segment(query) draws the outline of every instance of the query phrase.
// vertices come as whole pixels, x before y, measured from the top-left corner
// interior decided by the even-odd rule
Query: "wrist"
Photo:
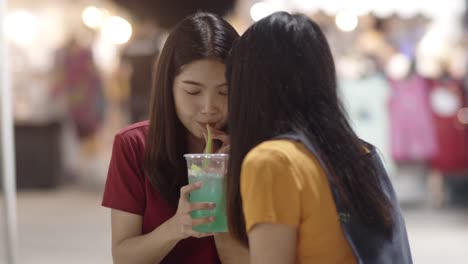
[[[179,231],[181,231],[177,224],[175,223],[174,222],[172,218],[170,218],[160,226],[162,230],[161,230],[163,234],[167,239],[170,242],[177,243],[181,240],[185,238],[183,236],[182,238],[182,233]]]

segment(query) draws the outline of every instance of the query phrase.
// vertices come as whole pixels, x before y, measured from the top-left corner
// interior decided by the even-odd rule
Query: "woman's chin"
[[[195,137],[195,138],[205,140],[203,134],[204,133],[200,130],[197,130],[193,132],[196,132],[191,134]]]

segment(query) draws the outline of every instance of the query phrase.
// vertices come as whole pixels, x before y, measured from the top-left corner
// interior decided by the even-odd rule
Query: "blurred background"
[[[71,263],[110,264],[111,260],[110,211],[100,206],[114,134],[128,124],[146,119],[151,85],[151,68],[163,45],[169,29],[185,16],[197,10],[205,10],[222,15],[241,33],[255,21],[276,11],[303,12],[319,23],[329,39],[335,58],[339,81],[339,92],[354,128],[362,138],[377,146],[389,171],[404,211],[415,263],[466,263],[468,256],[468,23],[468,0],[263,0],[73,0],[0,0],[9,6],[0,17],[5,35],[3,46],[8,48],[6,55],[0,58],[8,67],[0,67],[1,72],[11,85],[12,99],[6,102],[11,105],[14,139],[12,148],[14,158],[3,156],[0,167],[7,167],[5,163],[13,160],[16,168],[16,217],[11,218],[7,186],[2,186],[0,229],[0,263],[42,264]],[[8,225],[14,219],[18,233],[16,258],[8,258]],[[2,178],[7,177],[10,170],[2,170]],[[2,118],[7,118],[8,111],[3,108]],[[9,129],[2,126],[3,133]]]

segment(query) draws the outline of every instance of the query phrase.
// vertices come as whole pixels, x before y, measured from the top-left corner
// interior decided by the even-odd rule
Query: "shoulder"
[[[286,140],[273,140],[269,141],[266,141],[258,145],[248,152],[242,163],[242,171],[263,171],[266,169],[273,171],[280,172],[289,171],[294,165],[295,158],[299,153],[298,143],[292,141]]]
[[[296,142],[288,140],[272,140],[270,141],[266,141],[258,145],[251,150],[245,157],[244,162],[257,162],[261,161],[266,162],[289,162],[294,159],[295,156],[303,154],[304,148],[301,143]]]
[[[321,166],[318,160],[302,143],[289,140],[273,140],[269,141],[266,141],[258,145],[249,152],[244,159],[242,166],[242,170],[257,171],[262,171],[268,168],[277,172],[288,172],[292,174],[303,175],[316,174],[321,172]]]
[[[149,126],[149,121],[144,121],[142,122],[134,123],[122,129],[115,135],[114,143],[115,147],[116,145],[126,149],[132,149],[137,152],[143,152],[146,144],[146,140],[148,132]]]
[[[141,136],[141,135],[146,136],[147,133],[149,128],[149,121],[147,120],[145,121],[144,121],[132,124],[126,127],[121,129],[117,134],[118,136],[126,138],[130,137]]]

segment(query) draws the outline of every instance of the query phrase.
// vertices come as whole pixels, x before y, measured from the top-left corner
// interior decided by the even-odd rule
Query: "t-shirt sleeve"
[[[243,163],[241,173],[241,191],[243,208],[247,232],[255,225],[261,223],[283,224],[295,227],[298,227],[300,222],[300,188],[294,171],[289,161],[279,152],[264,150],[254,150],[247,155]]]
[[[136,154],[137,153],[131,144],[127,143],[124,137],[119,134],[114,137],[114,140],[112,154],[107,177],[102,204],[103,206],[139,215],[143,215],[146,202],[145,195],[145,191],[144,176],[140,167],[141,162]]]

